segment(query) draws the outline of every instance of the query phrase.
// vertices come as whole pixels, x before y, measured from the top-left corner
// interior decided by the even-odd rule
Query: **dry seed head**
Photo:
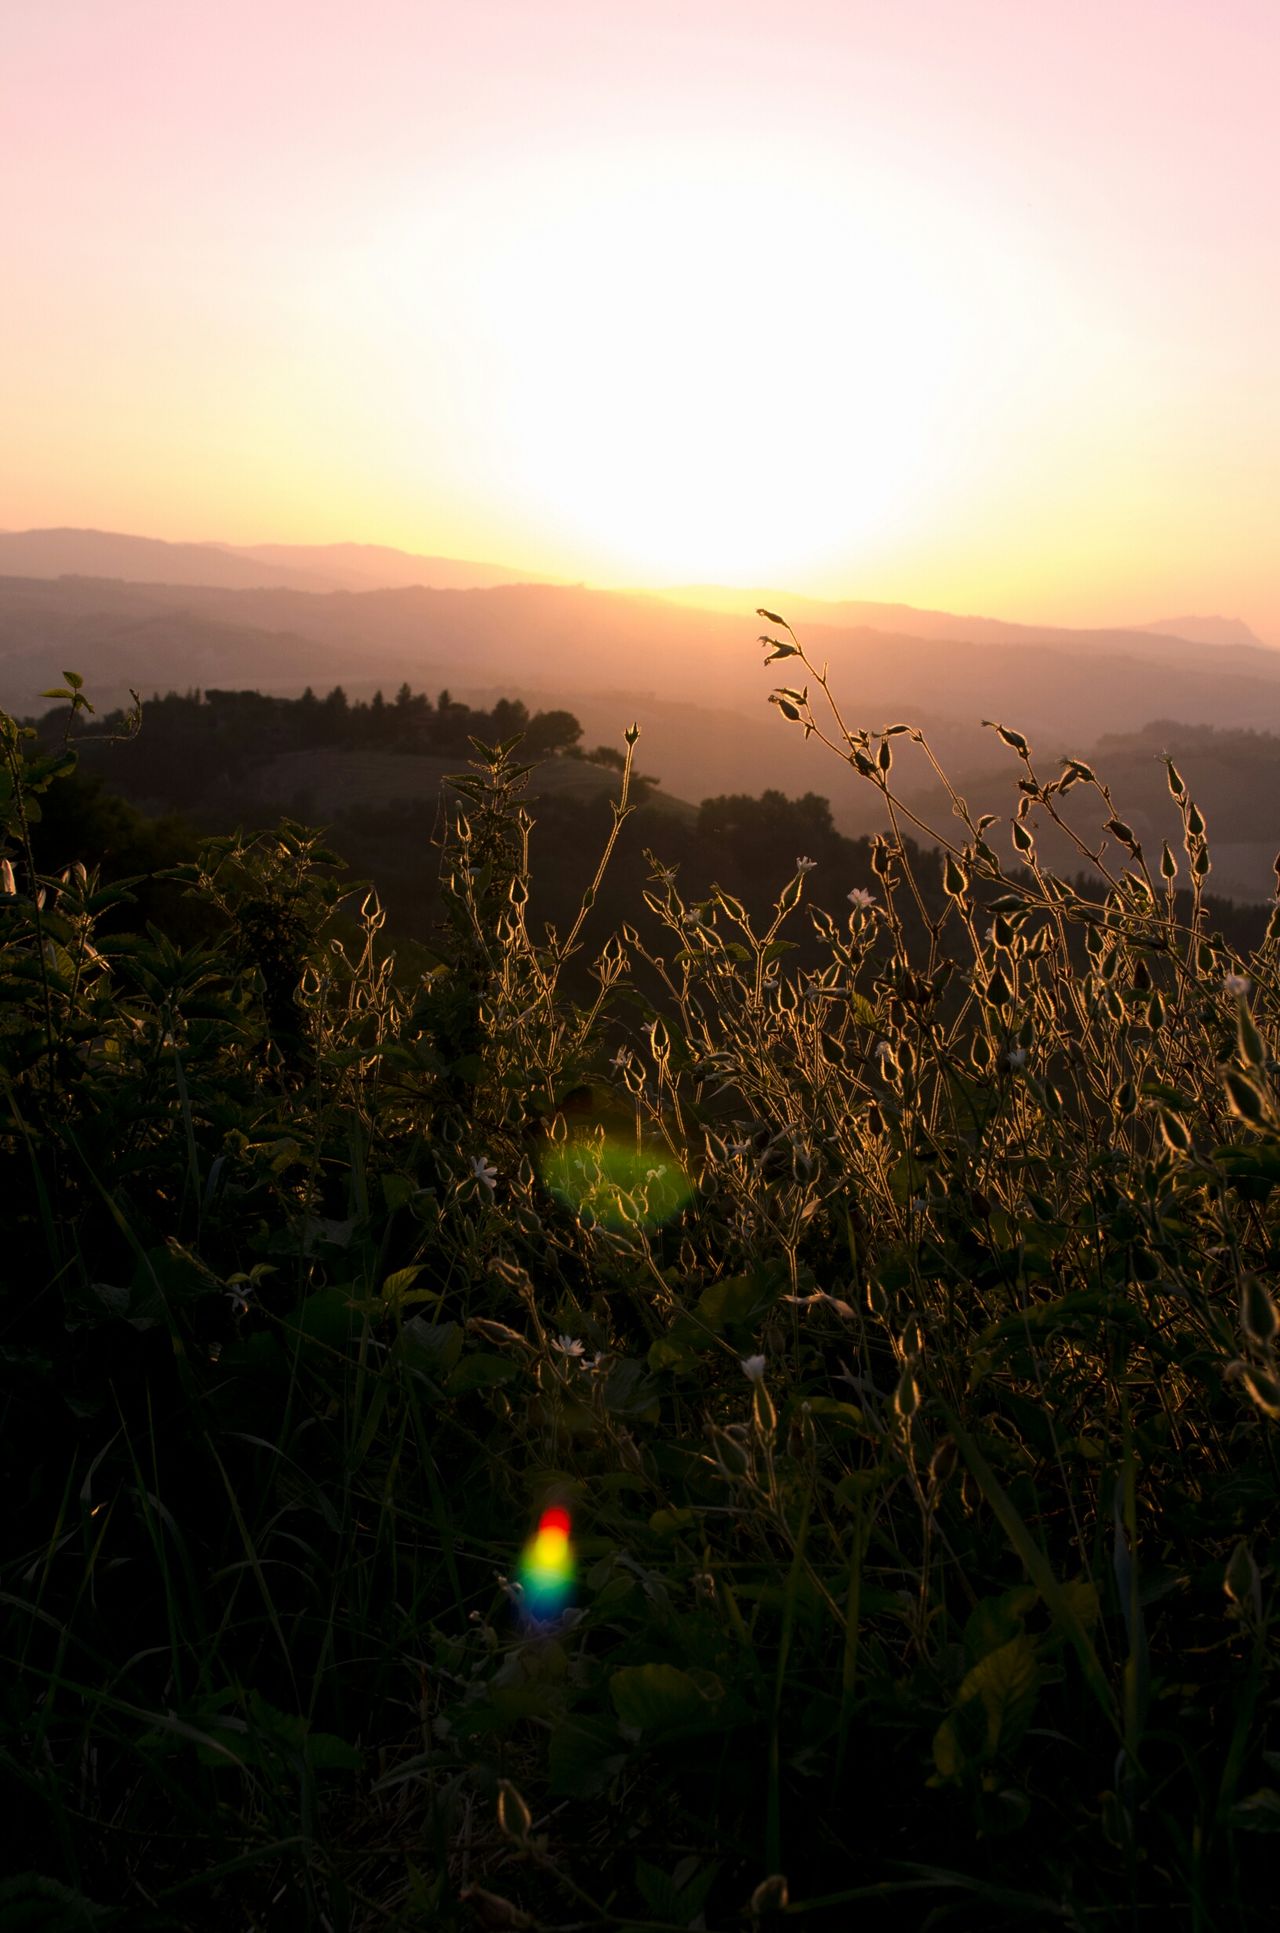
[[[920,1394],[919,1385],[912,1368],[909,1364],[902,1372],[895,1392],[894,1405],[897,1414],[905,1421],[909,1422],[916,1414],[920,1405]]]
[[[779,1914],[785,1910],[789,1901],[789,1890],[786,1876],[779,1874],[774,1874],[761,1881],[754,1890],[750,1902],[750,1912],[754,1918],[759,1919]]]
[[[1273,1341],[1280,1326],[1274,1304],[1266,1288],[1256,1277],[1247,1276],[1242,1284],[1240,1303],[1240,1317],[1242,1331],[1248,1340],[1264,1347]]]

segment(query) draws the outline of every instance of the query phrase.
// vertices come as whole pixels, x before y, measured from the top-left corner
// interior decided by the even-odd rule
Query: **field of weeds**
[[[8,1851],[0,1923],[37,1928],[607,1929],[1176,1927],[1206,1933],[1271,1925],[1280,1792],[1277,1619],[1277,913],[1254,957],[1239,957],[1206,918],[1210,839],[1188,775],[1166,766],[1182,845],[1145,854],[1098,773],[1070,759],[1049,773],[1006,724],[1013,820],[918,826],[894,798],[895,727],[855,728],[782,620],[767,615],[769,656],[795,682],[775,692],[780,726],[812,737],[816,780],[876,787],[885,818],[867,879],[829,879],[801,853],[762,922],[726,891],[689,904],[660,852],[633,924],[598,931],[594,901],[628,817],[632,732],[607,849],[584,855],[580,915],[556,934],[529,928],[529,832],[518,743],[476,747],[437,851],[448,921],[427,974],[398,975],[374,887],[352,889],[305,827],[211,840],[183,875],[209,936],[182,947],[157,926],[121,931],[128,890],[84,868],[41,877],[31,847],[41,797],[71,765],[0,718],[0,1066],[3,1772]],[[1037,837],[1072,791],[1096,799],[1097,842],[1077,838],[1088,894],[1038,864]],[[801,933],[823,964],[793,964]]]

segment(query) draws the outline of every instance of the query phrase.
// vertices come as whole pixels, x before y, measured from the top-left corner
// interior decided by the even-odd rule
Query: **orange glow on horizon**
[[[1280,50],[1280,14],[1237,0],[1208,11],[1154,4],[1013,9],[999,0],[886,9],[876,0],[651,1],[644,24],[580,0],[481,0],[463,16],[433,0],[376,10],[360,43],[298,0],[261,10],[234,0],[205,20],[194,62],[190,11],[152,0],[104,11],[51,2],[14,15],[0,87],[6,251],[6,448],[0,528],[81,524],[185,541],[382,543],[608,586],[769,585],[1074,624],[1222,610],[1280,642],[1280,587],[1272,565],[1280,407],[1271,361],[1280,284],[1273,220],[1280,156],[1267,77]]]

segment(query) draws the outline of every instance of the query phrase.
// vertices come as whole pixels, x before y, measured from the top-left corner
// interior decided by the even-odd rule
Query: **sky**
[[[731,583],[1078,625],[1223,612],[1280,645],[1280,377],[1280,4],[1275,0],[474,0],[201,0],[39,0],[0,17],[0,528],[82,524],[180,540],[385,543],[610,585]]]

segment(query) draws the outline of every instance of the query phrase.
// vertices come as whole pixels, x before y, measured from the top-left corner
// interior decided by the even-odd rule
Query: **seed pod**
[[[1267,1109],[1264,1098],[1252,1081],[1242,1074],[1234,1070],[1227,1070],[1223,1076],[1229,1106],[1237,1117],[1254,1126],[1261,1126],[1266,1118]]]
[[[895,1392],[894,1405],[896,1412],[904,1421],[909,1422],[916,1414],[920,1406],[920,1389],[912,1368],[909,1364],[903,1369]]]
[[[758,1884],[751,1895],[750,1912],[754,1920],[767,1919],[782,1913],[788,1905],[789,1893],[787,1878],[779,1873],[767,1877]]]
[[[497,1805],[497,1817],[500,1830],[518,1844],[524,1844],[527,1840],[532,1827],[532,1816],[527,1804],[515,1786],[505,1779],[499,1782]]]
[[[1261,1608],[1261,1580],[1257,1565],[1246,1542],[1242,1539],[1237,1543],[1227,1564],[1223,1580],[1224,1592],[1242,1610],[1247,1603],[1258,1615]]]
[[[1280,1420],[1280,1382],[1272,1373],[1253,1366],[1244,1370],[1242,1379],[1253,1402],[1270,1417]]]
[[[1240,1304],[1241,1328],[1250,1341],[1263,1346],[1270,1344],[1276,1335],[1278,1324],[1276,1309],[1265,1286],[1253,1276],[1247,1276],[1242,1285]]]

